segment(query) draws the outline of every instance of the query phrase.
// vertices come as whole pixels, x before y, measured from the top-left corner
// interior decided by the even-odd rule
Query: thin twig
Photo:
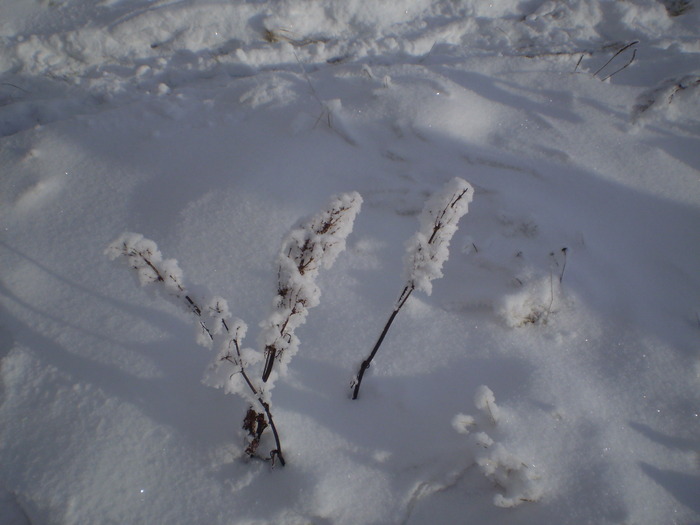
[[[675,85],[672,91],[668,97],[668,103],[670,104],[673,100],[674,96],[678,93],[687,89],[693,87],[700,85],[700,79],[696,78],[688,84],[684,85],[682,80]]]
[[[310,79],[302,62],[294,50],[293,52],[295,58],[300,66],[302,73],[308,84],[312,93],[313,97],[317,100],[319,104],[323,107],[323,103],[317,93]]]
[[[553,272],[550,271],[550,300],[547,308],[544,315],[544,323],[546,323],[551,312],[553,304],[554,299],[553,278]]]
[[[624,46],[620,49],[602,66],[593,74],[594,78],[596,76],[612,62],[614,58],[615,58],[623,52],[633,46],[639,43],[639,41],[634,41]]]
[[[416,265],[425,264],[418,256],[420,254],[435,263],[435,254],[430,251],[435,250],[443,243],[448,243],[454,231],[445,239],[441,234],[445,227],[458,220],[466,211],[466,207],[455,215],[455,210],[459,210],[458,204],[462,200],[468,204],[474,189],[465,181],[455,178],[452,183],[457,183],[461,189],[457,189],[451,194],[447,203],[439,212],[435,213],[426,205],[423,213],[433,218],[432,223],[432,230],[426,244],[419,243],[415,248],[415,252],[412,259],[414,267],[411,271],[407,282],[396,303],[392,312],[379,337],[368,357],[362,362],[357,375],[350,384],[353,389],[352,399],[357,399],[364,374],[369,367],[395,318],[417,286],[419,290],[423,289],[416,281],[422,278],[416,276]],[[427,237],[427,232],[419,232]],[[421,253],[427,249],[427,255]],[[432,276],[427,279],[432,280],[436,276]]]
[[[315,129],[318,124],[323,118],[324,114],[327,116],[326,121],[329,128],[335,131],[332,121],[332,114],[330,110],[323,102],[320,98],[302,62],[294,50],[293,53],[295,58],[300,66],[302,73],[308,84],[312,95],[321,107],[321,112],[315,122],[313,128]]]
[[[414,289],[413,285],[407,285],[402,292],[390,316],[381,333],[370,354],[362,363],[358,372],[357,376],[353,382],[353,392],[352,399],[357,399],[362,380],[365,372],[369,367],[384,339],[390,327],[398,313],[410,296]]]
[[[428,58],[429,58],[437,44],[437,41],[434,41],[429,51],[418,60],[418,63],[422,63]]]
[[[567,260],[567,258],[568,248],[564,247],[560,250],[564,255],[564,260],[562,269],[561,273],[559,277],[559,282],[561,283],[562,282],[566,266]]]
[[[0,85],[3,85],[12,87],[17,89],[25,93],[29,93],[29,91],[14,84],[7,82],[2,82]]]
[[[286,41],[296,47],[303,47],[311,44],[322,43],[326,43],[330,40],[327,38],[296,38],[282,34],[283,33],[287,33],[290,35],[294,35],[291,31],[284,29],[273,30],[265,29],[263,33],[263,39],[270,43],[273,43],[281,41]]]
[[[623,66],[609,75],[603,79],[602,80],[603,82],[606,81],[616,74],[620,72],[630,66],[634,60],[636,56],[637,51],[635,48],[629,61]]]

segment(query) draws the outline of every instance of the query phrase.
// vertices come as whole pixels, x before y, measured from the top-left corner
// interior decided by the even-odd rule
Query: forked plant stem
[[[282,452],[279,435],[270,410],[269,403],[265,402],[260,392],[255,387],[244,368],[241,364],[240,367],[240,371],[249,388],[265,412],[267,417],[268,422],[273,433],[276,446],[276,449],[271,452],[271,458],[277,457],[283,467],[286,463]],[[242,363],[242,358],[238,341],[237,338],[233,340],[239,361],[238,363]],[[230,333],[228,325],[223,319],[222,324],[227,332]]]
[[[593,74],[593,77],[597,76],[600,72],[604,69],[619,55],[631,47],[639,43],[640,41],[636,40],[624,46],[620,49],[604,64]],[[636,55],[636,49],[633,55],[632,60],[634,59],[634,55]],[[603,79],[605,80],[613,75],[611,75]],[[628,66],[624,66],[623,69]]]
[[[279,435],[270,410],[269,403],[265,402],[260,392],[254,385],[248,376],[244,366],[237,335],[234,336],[233,341],[237,355],[241,374],[249,388],[265,412],[269,424],[274,436],[276,447],[271,453],[271,458],[277,457],[283,467],[286,463],[282,452]],[[183,293],[182,299],[184,300],[188,309],[195,314],[201,327],[207,335],[212,342],[214,338],[213,334],[202,319],[202,309],[190,296],[185,293],[185,289],[179,284],[177,284],[178,289]],[[157,282],[165,282],[165,277],[158,267],[151,261],[147,255],[141,252],[135,252],[155,274]],[[226,321],[222,318],[221,322],[223,327],[227,334],[232,335],[230,327]],[[229,361],[234,362],[229,357]]]

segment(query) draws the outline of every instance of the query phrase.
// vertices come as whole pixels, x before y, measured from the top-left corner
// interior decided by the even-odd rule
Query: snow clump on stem
[[[536,502],[543,496],[539,470],[533,465],[527,464],[517,455],[511,452],[501,442],[503,431],[497,428],[500,416],[500,409],[496,403],[494,394],[486,385],[478,386],[474,399],[475,406],[483,415],[475,417],[460,413],[453,418],[452,424],[456,431],[468,436],[469,451],[482,474],[496,486],[498,491],[493,498],[493,505],[500,507],[514,507],[526,502]],[[497,439],[490,436],[492,431]],[[489,429],[488,434],[483,428]]]
[[[432,280],[442,277],[442,266],[449,256],[449,245],[452,237],[456,231],[459,219],[468,212],[468,205],[472,201],[474,192],[473,187],[463,179],[456,177],[445,185],[442,191],[437,193],[427,201],[419,218],[420,228],[406,244],[405,269],[407,280],[381,333],[369,355],[361,364],[357,374],[351,382],[352,398],[357,399],[364,374],[369,367],[398,313],[409,298],[414,290],[421,290],[430,295],[432,291]]]
[[[442,277],[442,267],[449,257],[449,244],[458,227],[459,219],[468,212],[468,206],[473,198],[474,191],[471,185],[460,177],[455,177],[444,187],[442,192],[437,193],[427,201],[419,219],[421,227],[407,243],[406,247],[405,266],[410,288],[423,291],[430,296],[432,290],[432,280]]]
[[[273,433],[276,446],[270,453],[270,460],[278,459],[281,464],[285,464],[278,433],[270,410],[269,397],[261,386],[255,383],[246,370],[246,365],[260,360],[252,350],[241,350],[240,343],[248,327],[241,319],[232,320],[227,301],[221,297],[204,294],[204,298],[198,298],[187,290],[183,282],[183,274],[175,259],[164,259],[155,242],[135,233],[124,233],[107,247],[105,254],[112,260],[122,257],[135,272],[141,286],[155,284],[157,290],[163,297],[194,314],[197,320],[197,343],[206,347],[216,347],[219,351],[216,362],[205,375],[204,381],[211,386],[224,388],[225,392],[238,394],[251,404],[259,406],[259,412],[250,407],[246,416],[243,427],[248,432],[250,440],[245,452],[250,456],[256,456],[262,433],[269,426]]]
[[[361,208],[362,198],[358,192],[350,192],[333,197],[324,210],[290,232],[284,239],[277,259],[278,269],[277,295],[274,300],[272,311],[266,320],[262,322],[261,344],[264,348],[266,360],[262,376],[270,389],[275,378],[270,379],[275,362],[279,362],[282,374],[298,350],[299,341],[294,331],[305,322],[309,309],[318,305],[320,301],[320,291],[315,281],[321,268],[330,268],[339,254],[345,249],[347,237],[353,229],[354,221]]]

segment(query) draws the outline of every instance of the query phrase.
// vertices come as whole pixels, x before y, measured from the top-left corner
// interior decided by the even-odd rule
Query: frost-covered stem
[[[272,416],[268,403],[263,401],[261,397],[258,398],[267,416],[276,444],[277,449],[271,451],[270,455],[274,462],[275,455],[279,460],[282,466],[285,466],[286,462],[282,453],[279,435]]]
[[[182,294],[185,304],[186,309],[192,311],[196,316],[201,317],[202,311],[200,307],[194,302],[186,292],[178,278],[163,271],[159,268],[149,259],[148,252],[135,249],[129,247],[126,241],[122,245],[123,255],[130,257],[135,257],[140,258],[143,262],[155,275],[155,281],[165,283],[167,277]],[[214,337],[202,321],[198,321],[211,339]],[[138,267],[133,266],[131,267],[138,271]]]
[[[214,298],[212,304],[205,309],[189,294],[183,284],[182,273],[175,259],[163,260],[156,243],[136,233],[125,233],[107,248],[106,253],[111,259],[124,258],[131,269],[135,271],[141,284],[158,284],[157,290],[167,299],[172,300],[196,316],[201,331],[198,343],[208,346],[215,340],[215,335],[221,334],[223,329],[229,342],[229,348],[232,343],[236,353],[236,359],[229,352],[220,359],[230,362],[238,369],[234,373],[240,373],[252,395],[252,399],[246,396],[249,400],[256,399],[264,412],[275,439],[276,449],[271,452],[271,458],[279,458],[281,465],[285,465],[279,435],[269,405],[265,400],[261,389],[256,387],[247,373],[239,342],[239,329],[245,330],[245,323],[239,321],[233,330],[226,321],[226,317],[230,315],[226,301],[220,298]],[[207,325],[207,320],[211,321],[211,325]],[[241,396],[244,392],[238,391]]]
[[[255,386],[249,377],[243,365],[243,360],[240,349],[238,337],[232,339],[238,357],[238,361],[231,359],[230,355],[222,358],[238,367],[241,375],[252,393],[266,414],[268,422],[272,431],[275,442],[276,449],[272,450],[270,454],[271,458],[277,457],[283,467],[286,463],[282,453],[282,449],[278,431],[273,418],[269,405]],[[221,321],[227,333],[230,333],[228,325],[223,318]]]
[[[436,218],[431,236],[428,241],[429,244],[434,243],[436,237],[446,223],[454,219],[451,217],[444,222],[446,216],[450,210],[455,208],[455,207],[465,196],[471,189],[471,187],[467,187],[452,196],[447,207],[440,212]],[[460,216],[457,216],[455,220],[459,220]]]
[[[330,268],[338,254],[345,249],[345,240],[352,230],[355,217],[360,210],[362,199],[358,193],[350,192],[333,197],[326,208],[299,227],[292,230],[285,238],[277,258],[278,269],[277,276],[277,293],[272,311],[267,319],[262,324],[261,345],[264,349],[265,361],[261,378],[271,388],[274,380],[270,380],[276,362],[280,362],[283,370],[297,351],[299,343],[294,331],[305,322],[309,309],[320,304],[320,291],[315,282],[321,267]]]
[[[395,318],[414,290],[422,291],[430,295],[432,288],[431,281],[442,276],[442,266],[449,256],[449,245],[452,237],[456,231],[458,221],[468,210],[468,205],[472,200],[474,191],[471,185],[464,180],[457,177],[448,182],[446,186],[427,201],[419,219],[421,225],[417,233],[407,242],[405,261],[407,280],[391,314],[369,356],[362,362],[358,373],[351,383],[353,390],[352,399],[357,399],[364,374],[369,367]]]
[[[352,399],[357,399],[362,380],[365,372],[369,367],[384,339],[389,329],[398,313],[412,293],[414,289],[411,285],[407,285],[404,289],[391,314],[369,356],[363,361],[356,377],[353,382],[353,392]]]

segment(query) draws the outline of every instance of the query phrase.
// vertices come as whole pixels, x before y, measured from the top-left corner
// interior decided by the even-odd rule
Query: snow
[[[5,0],[0,7],[0,524],[135,523],[309,523],[700,524],[700,106],[700,8],[695,1],[615,0],[528,1],[424,0],[367,3],[344,0],[220,1],[66,0],[39,2]],[[211,365],[233,339],[257,341],[276,289],[279,249],[287,234],[336,195],[357,192],[364,202],[341,254],[315,278],[319,303],[296,329],[298,352],[268,394],[287,464],[247,457],[243,417],[256,396],[226,396],[244,387],[241,376]],[[401,259],[426,203],[456,176],[469,182],[475,192],[430,295],[413,293],[391,327],[357,401],[348,398],[349,383],[382,327],[405,280]],[[137,232],[173,277],[166,301],[142,267],[143,289],[125,265],[111,263],[103,250],[124,232]],[[197,301],[216,340],[203,349],[191,332],[198,316],[180,304],[185,291]],[[265,358],[242,341],[240,364],[258,369]],[[276,446],[268,429],[263,435],[260,456]]]

